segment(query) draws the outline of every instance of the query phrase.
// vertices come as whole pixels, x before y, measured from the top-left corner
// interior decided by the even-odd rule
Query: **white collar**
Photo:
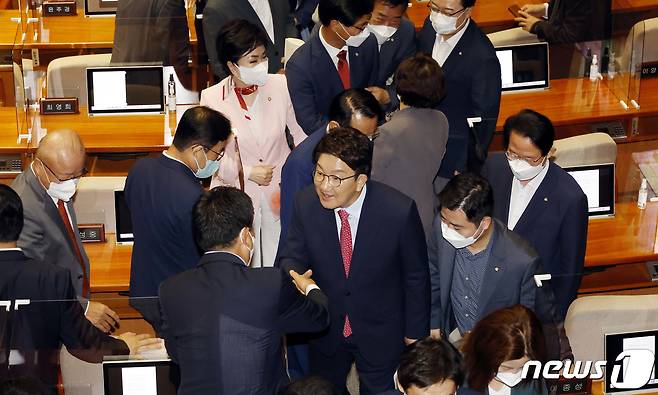
[[[337,58],[339,52],[343,50],[348,51],[348,49],[347,45],[345,45],[341,48],[339,49],[334,47],[327,42],[324,38],[322,34],[323,29],[326,27],[322,26],[321,26],[318,32],[319,37],[325,49],[328,53],[332,60],[336,58]]]
[[[443,36],[437,33],[436,35],[436,39],[440,42],[444,42],[448,44],[453,48],[455,47],[466,31],[470,23],[470,18],[469,18],[462,28],[455,34],[446,40],[443,39]]]
[[[18,247],[14,247],[16,248],[0,248],[0,252],[13,251],[22,251],[22,249]]]
[[[367,186],[365,184],[359,196],[350,206],[346,207],[341,207],[334,209],[335,213],[341,210],[345,210],[349,216],[358,216],[360,215],[365,198],[366,194]]]
[[[545,177],[547,173],[550,166],[550,161],[546,158],[547,162],[546,165],[539,174],[530,180],[528,182],[524,187],[519,180],[514,177],[514,180],[519,183],[519,187],[523,190],[536,190],[539,186]]]

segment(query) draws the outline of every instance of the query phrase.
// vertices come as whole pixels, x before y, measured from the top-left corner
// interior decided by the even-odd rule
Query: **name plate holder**
[[[80,235],[82,243],[100,243],[106,241],[105,233],[104,224],[78,224],[78,228]]]
[[[52,0],[48,1],[44,1],[42,5],[42,14],[44,17],[63,16],[73,16],[77,15],[76,1],[72,0],[59,0],[57,1]]]
[[[42,98],[40,101],[40,114],[43,115],[68,114],[79,114],[79,105],[78,98],[72,97],[68,98]]]

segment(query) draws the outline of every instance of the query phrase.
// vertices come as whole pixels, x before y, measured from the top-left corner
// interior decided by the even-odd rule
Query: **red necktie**
[[[70,221],[65,207],[65,203],[61,200],[58,200],[57,205],[60,216],[66,228],[68,235],[71,240],[77,258],[82,270],[83,276],[83,297],[89,297],[89,279],[83,257],[78,245],[76,236]]]
[[[347,54],[347,50],[342,50],[337,54],[338,59],[337,68],[338,72],[343,84],[344,89],[350,89],[351,85],[350,80],[350,74],[349,65],[346,58]]]
[[[349,214],[344,210],[339,210],[338,213],[341,221],[340,242],[341,253],[343,260],[345,274],[347,279],[349,276],[352,254],[352,237],[350,225],[348,219]],[[352,333],[351,325],[348,317],[346,314],[343,332],[344,337],[349,337]]]

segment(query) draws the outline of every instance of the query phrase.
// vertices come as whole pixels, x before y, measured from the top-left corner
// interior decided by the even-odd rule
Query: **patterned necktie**
[[[78,245],[76,236],[66,210],[65,204],[62,200],[58,200],[57,203],[58,211],[67,231],[69,237],[74,247],[74,251],[82,270],[83,276],[83,292],[82,297],[89,297],[89,279],[83,257]]]
[[[352,254],[352,237],[350,225],[348,221],[349,214],[344,210],[339,210],[338,213],[341,221],[340,242],[341,253],[343,260],[345,275],[347,279],[349,276]],[[349,337],[352,333],[351,325],[348,317],[346,314],[343,332],[344,337]]]
[[[338,62],[337,66],[338,72],[343,84],[344,89],[350,89],[351,85],[350,80],[350,74],[349,65],[346,58],[347,54],[347,50],[342,50],[337,54]]]

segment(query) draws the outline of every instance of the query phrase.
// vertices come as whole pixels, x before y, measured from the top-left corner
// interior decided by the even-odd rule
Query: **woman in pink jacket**
[[[281,169],[291,149],[287,140],[286,127],[297,146],[306,136],[297,122],[289,95],[284,74],[268,74],[268,61],[266,53],[267,35],[259,27],[244,20],[236,20],[226,25],[219,33],[217,44],[218,58],[230,76],[201,92],[201,104],[219,111],[230,119],[235,137],[226,148],[226,155],[211,182],[211,187],[219,185],[230,185],[242,188],[251,198],[255,209],[254,230],[256,235],[254,256],[251,266],[258,267],[273,266],[280,232],[279,203]]]

